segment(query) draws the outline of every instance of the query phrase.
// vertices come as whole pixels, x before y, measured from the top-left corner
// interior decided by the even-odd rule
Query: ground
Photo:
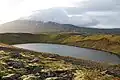
[[[120,66],[118,65],[113,65],[98,63],[90,61],[78,59],[70,57],[60,56],[56,54],[42,53],[40,53],[32,51],[21,49],[13,47],[11,47],[6,45],[2,45],[4,46],[0,47],[0,80],[119,80],[120,78]]]

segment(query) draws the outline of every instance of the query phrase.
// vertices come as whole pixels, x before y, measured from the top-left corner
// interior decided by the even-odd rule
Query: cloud
[[[67,12],[68,10],[68,13],[72,14],[70,13],[74,14],[77,14],[82,12],[83,14],[83,12],[94,11],[120,11],[120,0],[87,0],[85,1],[84,1],[77,3],[77,7],[70,8],[66,8]]]
[[[77,7],[67,8],[66,7],[66,12],[67,10],[68,14],[76,15],[89,16],[88,18],[90,19],[90,18],[95,20],[96,21],[98,22],[94,25],[90,27],[103,28],[120,28],[120,21],[119,23],[120,19],[119,17],[120,15],[120,0],[85,0],[87,1],[83,1],[82,3],[77,3]]]
[[[30,15],[32,16],[26,17],[29,19],[41,21],[52,21],[62,23],[66,22],[67,19],[68,21],[68,17],[66,11],[63,10],[65,9],[57,8],[52,8],[50,9],[43,10],[39,10],[35,12],[33,13],[35,14]]]
[[[30,15],[31,12],[35,10],[46,9],[54,7],[74,7],[74,3],[78,2],[80,0],[0,0],[0,19],[4,24],[4,22],[8,22],[19,18],[23,16]]]
[[[58,8],[52,8],[38,11],[36,14],[36,11],[33,15],[32,14],[29,18],[37,20],[50,21],[52,21],[67,24],[72,24],[84,27],[88,27],[103,28],[120,28],[120,21],[119,23],[120,19],[119,17],[120,15],[120,0],[74,0],[76,1],[70,0],[73,4],[74,2],[74,6],[69,7],[71,6],[70,5],[65,7],[64,5],[62,8],[62,6]]]
[[[38,10],[40,10],[35,12],[29,17],[26,18],[30,19],[39,20],[48,21],[52,21],[61,23],[72,24],[84,27],[88,27],[105,28],[120,28],[120,17],[119,19],[120,13],[120,0],[48,0],[50,1],[46,0],[1,0],[0,3],[0,18],[1,22],[4,21],[8,21],[17,19],[22,16],[30,15],[32,11]],[[48,9],[49,8],[51,9]],[[44,10],[41,10],[42,9]]]
[[[71,24],[69,23],[83,27],[93,26],[98,24],[99,22],[95,19],[94,19],[87,15],[69,15],[69,18],[68,23]]]
[[[28,19],[40,21],[51,21],[60,23],[65,24],[72,24],[83,27],[89,26],[96,25],[99,23],[97,20],[93,19],[89,16],[85,15],[69,15],[66,10],[65,10],[62,8],[50,8],[52,9],[41,10],[34,12],[35,13],[30,16],[23,19]]]

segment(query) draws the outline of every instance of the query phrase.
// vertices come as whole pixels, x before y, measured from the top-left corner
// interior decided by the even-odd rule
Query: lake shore
[[[107,52],[114,54],[115,54],[120,57],[120,36],[118,35],[100,34],[102,35],[89,35],[85,36],[78,34],[72,34],[68,33],[64,34],[66,33],[52,34],[45,33],[43,34],[37,34],[21,33],[6,33],[4,34],[0,34],[0,42],[7,44],[13,45],[14,44],[18,44],[33,43],[43,43],[58,44],[69,45],[70,47],[70,45],[83,48],[87,48],[92,49],[99,50]]]
[[[2,70],[2,74],[0,71],[0,78],[11,78],[12,76],[7,77],[9,76],[6,75],[10,75],[12,72],[12,75],[16,76],[17,75],[21,75],[15,78],[21,78],[28,77],[32,76],[29,74],[33,74],[34,73],[28,72],[30,71],[26,72],[26,69],[32,68],[33,69],[40,69],[38,68],[42,67],[42,71],[45,70],[45,72],[41,72],[36,71],[39,73],[37,77],[37,75],[33,75],[34,79],[35,80],[39,78],[38,76],[43,76],[42,77],[43,79],[48,78],[50,77],[47,75],[49,72],[51,77],[55,77],[63,79],[65,78],[70,79],[77,80],[82,78],[84,80],[88,79],[84,76],[89,76],[92,80],[96,78],[99,79],[99,75],[101,79],[118,79],[120,78],[119,73],[120,75],[120,65],[116,65],[104,63],[101,63],[88,60],[79,59],[67,56],[61,56],[57,54],[44,53],[40,52],[31,51],[31,50],[17,48],[9,45],[3,44],[5,45],[1,45],[0,48],[1,59],[2,63],[0,61],[0,69]],[[18,64],[13,65],[9,65],[8,62],[12,60],[12,62],[15,62],[20,63],[22,61],[23,64],[20,65],[19,70],[14,66]],[[58,74],[58,71],[60,74],[69,75],[74,75],[74,77],[72,76],[63,77],[56,75],[57,76],[52,76],[52,74]],[[45,74],[44,75],[46,74],[46,77],[45,77],[42,75],[40,74]],[[93,77],[91,75],[97,75]],[[11,67],[10,69],[10,66],[13,66],[13,68]],[[1,69],[4,67],[6,69]],[[46,68],[47,68],[47,72],[46,73]],[[35,74],[37,73],[35,72],[34,74]],[[89,74],[89,75],[86,74],[90,73]],[[81,76],[81,78],[78,77]],[[24,63],[24,67],[23,65]],[[3,73],[4,72],[6,73]],[[4,77],[3,76],[4,74]],[[107,76],[108,75],[110,76]]]
[[[83,48],[72,46],[63,45],[55,44],[39,43],[28,43],[24,44],[12,45],[19,48],[21,48],[31,50],[39,52],[52,53],[50,54],[55,53],[62,56],[69,56],[82,59],[86,60],[90,60],[98,62],[104,62],[114,64],[119,64],[120,62],[120,58],[113,54],[113,55],[106,52],[95,50],[91,49]]]

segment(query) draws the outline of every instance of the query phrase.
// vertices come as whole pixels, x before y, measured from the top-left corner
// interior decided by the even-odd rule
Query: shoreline
[[[119,67],[120,65],[112,65],[104,63],[100,63],[88,60],[77,59],[72,57],[66,56],[61,56],[57,54],[53,54],[38,52],[33,51],[24,49],[22,49],[14,47],[9,47],[5,46],[7,47],[0,47],[1,55],[5,56],[9,56],[9,58],[2,58],[2,61],[9,61],[13,60],[11,61],[15,62],[17,58],[17,62],[19,63],[22,62],[25,64],[22,64],[27,66],[23,66],[24,69],[22,70],[23,72],[24,73],[19,72],[17,68],[15,69],[15,68],[11,68],[12,71],[14,69],[17,71],[15,72],[9,73],[9,71],[7,71],[8,74],[6,76],[13,73],[14,75],[18,74],[22,75],[19,77],[21,77],[28,74],[32,74],[33,71],[29,73],[29,71],[27,71],[27,74],[26,73],[26,71],[23,71],[25,68],[25,70],[30,68],[31,70],[34,69],[36,70],[37,68],[37,72],[41,73],[39,74],[40,76],[41,74],[42,73],[46,73],[53,72],[49,75],[51,75],[55,72],[56,72],[60,73],[59,72],[63,73],[67,71],[66,75],[67,74],[70,74],[72,72],[73,76],[74,75],[77,74],[77,71],[83,71],[81,72],[86,74],[84,75],[81,74],[82,77],[86,76],[87,73],[89,73],[93,75],[94,75],[95,73],[98,78],[100,74],[102,78],[103,77],[108,75],[112,76],[109,78],[118,78],[118,79],[120,78],[119,73],[120,67]],[[12,54],[11,53],[17,54],[21,54],[20,58],[16,57],[12,57]],[[36,58],[37,60],[36,56],[37,58],[38,56],[39,60],[38,62],[32,62],[31,61],[32,60]],[[8,64],[8,63],[5,64],[9,66],[4,68],[6,68],[6,70],[10,68],[7,67],[11,67]],[[42,69],[43,70],[39,72],[38,69],[39,69],[42,68]],[[38,65],[34,65],[34,63],[40,64]],[[61,65],[62,69],[57,66],[60,66]],[[116,68],[119,71],[117,72],[116,73]],[[28,64],[32,64],[33,66],[32,68],[31,65]],[[80,75],[79,73],[76,77]],[[22,67],[21,65],[21,68],[19,69],[22,69]],[[3,65],[4,67],[4,64],[0,64]],[[42,76],[47,75],[45,74]],[[33,76],[37,77],[36,75]],[[49,66],[49,67],[46,66],[50,65]],[[44,69],[44,72],[41,72],[43,71]],[[34,57],[29,57],[32,56]],[[31,60],[29,61],[27,60]],[[47,71],[46,69],[47,67]],[[3,71],[5,71],[4,69]],[[69,72],[70,70],[71,72]],[[85,78],[84,80],[86,80]],[[12,59],[9,59],[10,58]],[[22,61],[23,60],[25,61]],[[17,66],[17,63],[16,64]],[[55,65],[56,64],[58,65]]]
[[[99,69],[101,68],[99,68],[100,66],[101,65],[103,69],[104,64],[106,66],[118,65],[120,64],[113,64],[98,62],[90,60],[86,60],[82,59],[69,56],[61,56],[57,54],[52,53],[54,54],[50,53],[40,52],[38,52],[26,49],[20,48],[13,47],[15,48],[11,47],[13,48],[7,47],[0,47],[0,50],[6,51],[10,52],[8,51],[17,52],[30,52],[35,54],[37,54],[35,53],[40,54],[45,57],[51,57],[51,56],[57,59],[64,60],[67,62],[69,62],[76,65],[79,65],[80,65],[82,61],[84,63],[82,64],[83,66],[88,68],[89,67],[91,68],[89,69],[95,69],[92,67],[94,63],[95,65],[93,66],[96,66],[98,70]],[[84,66],[84,64],[88,64],[89,66]],[[97,66],[98,64],[99,66]],[[77,61],[77,64],[76,63]],[[104,68],[105,68],[105,67],[104,66]]]
[[[75,47],[87,49],[95,50],[99,51],[106,52],[110,54],[112,54],[118,56],[120,59],[120,55],[109,51],[98,49],[87,47],[79,46],[70,44],[62,43],[58,43],[46,42],[41,42],[39,43],[49,44],[62,45]],[[14,45],[27,44],[31,44],[34,43],[32,44],[36,43],[37,45],[37,42],[33,42],[29,43],[30,42],[26,43],[22,43],[12,44]]]

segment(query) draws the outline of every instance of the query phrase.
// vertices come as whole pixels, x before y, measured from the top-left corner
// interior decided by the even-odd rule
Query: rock
[[[44,67],[35,66],[28,66],[30,67],[26,67],[27,73],[31,74],[34,73],[32,74],[39,73],[43,68]]]
[[[23,68],[24,66],[24,64],[20,61],[15,61],[11,60],[7,62],[8,67],[9,66],[12,66],[14,68]]]
[[[109,67],[107,70],[106,74],[112,75],[116,77],[120,77],[120,69],[119,65],[114,65],[116,66]]]
[[[61,80],[72,80],[74,75],[73,75],[72,71],[67,70],[65,71],[56,71],[56,72],[59,76],[60,78],[61,76]]]
[[[107,71],[106,74],[112,75],[116,77],[120,77],[120,70],[110,70],[112,71]]]
[[[106,75],[107,70],[100,72],[100,74],[105,75]]]
[[[40,78],[44,80],[44,79],[47,80],[73,80],[73,76],[74,76],[72,72],[68,70],[62,70],[60,71],[56,71],[42,72],[40,74]]]
[[[9,54],[11,55],[10,56],[13,58],[22,58],[22,55],[18,52],[13,52]]]
[[[21,80],[39,80],[38,77],[32,74],[28,74],[30,75],[23,75],[21,78]]]
[[[20,78],[20,74],[10,74],[6,76],[4,76],[3,75],[2,80],[20,80],[19,76]]]
[[[44,79],[46,80],[61,80],[61,78],[59,77],[51,77],[49,78]]]
[[[37,58],[35,58],[30,62],[39,62],[40,60],[40,59],[36,57]]]
[[[60,56],[57,54],[52,54],[48,56],[50,57],[48,58],[55,58]]]

